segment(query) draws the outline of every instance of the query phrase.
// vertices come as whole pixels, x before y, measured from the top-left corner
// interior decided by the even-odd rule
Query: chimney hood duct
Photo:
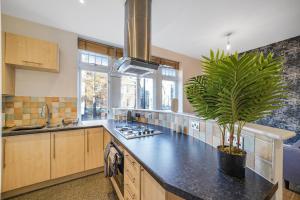
[[[151,73],[158,69],[158,64],[150,61],[151,53],[150,55],[151,43],[151,8],[152,0],[126,0],[125,7],[125,15],[124,32],[125,30],[124,39],[124,57],[118,60],[117,64],[119,72],[139,75],[143,75]]]

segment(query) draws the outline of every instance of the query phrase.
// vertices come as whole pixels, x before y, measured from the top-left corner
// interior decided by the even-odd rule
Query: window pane
[[[100,54],[85,52],[86,51],[82,52],[81,51],[80,58],[80,62],[83,63],[87,63],[93,65],[97,65],[101,67],[102,66],[108,66],[108,64],[109,56],[104,55]]]
[[[101,62],[102,58],[98,56],[96,58],[96,63],[95,61],[96,65],[101,65]]]
[[[140,108],[147,109],[153,109],[153,79],[147,78],[141,78],[140,81],[140,93],[139,102]]]
[[[93,55],[89,55],[89,64],[95,64],[95,56]]]
[[[106,57],[102,57],[102,65],[107,66],[108,66],[108,58]]]
[[[81,62],[88,63],[88,54],[81,54]]]
[[[162,80],[162,109],[165,110],[170,110],[171,108],[171,102],[174,97],[175,99],[175,87],[176,85],[174,81],[172,81]]]
[[[81,107],[80,111],[81,115],[81,118],[83,121],[88,120],[107,119],[108,109],[108,77],[106,73],[94,72],[95,71],[82,70],[81,73],[81,95],[80,93],[81,99]]]
[[[122,76],[121,81],[121,107],[130,108],[135,108],[136,106],[136,94],[137,82],[137,78],[135,77],[126,76]]]

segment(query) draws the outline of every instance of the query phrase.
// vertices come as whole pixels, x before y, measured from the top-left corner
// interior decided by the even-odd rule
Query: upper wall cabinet
[[[9,33],[5,33],[5,63],[14,65],[19,68],[35,70],[54,72],[59,72],[59,49],[57,44],[50,42],[46,41]]]

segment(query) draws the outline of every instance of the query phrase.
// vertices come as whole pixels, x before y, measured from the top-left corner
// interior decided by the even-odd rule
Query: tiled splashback
[[[214,121],[201,119],[201,118],[186,114],[182,114],[166,112],[153,112],[149,111],[133,110],[131,115],[136,116],[137,112],[140,116],[137,120],[141,122],[153,124],[158,125],[172,129],[179,133],[183,133],[189,135],[206,143],[215,147],[221,144],[220,129]],[[243,135],[242,144],[244,148],[247,152],[247,156],[246,165],[253,170],[264,177],[269,181],[274,182],[276,178],[275,170],[274,157],[274,140],[270,138],[247,131],[243,131],[242,134]],[[115,119],[120,117],[126,115],[126,109],[114,109],[114,115]]]
[[[5,114],[5,125],[9,127],[13,126],[32,125],[36,125],[38,124],[42,125],[46,122],[45,118],[42,114],[41,116],[42,108],[46,103],[48,106],[51,114],[51,118],[50,123],[53,124],[61,123],[61,120],[65,118],[70,118],[74,119],[77,118],[77,97],[40,97],[18,96],[6,96],[2,98],[3,102],[2,107]]]

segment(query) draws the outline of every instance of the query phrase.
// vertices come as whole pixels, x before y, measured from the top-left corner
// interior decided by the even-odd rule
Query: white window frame
[[[170,76],[162,75],[162,71],[161,71],[163,67],[168,68],[164,66],[159,67],[159,69],[153,73],[145,76],[138,76],[123,74],[116,72],[112,72],[111,67],[114,65],[115,59],[109,56],[108,56],[108,66],[102,65],[95,65],[81,62],[81,52],[86,52],[92,54],[96,54],[96,53],[80,50],[78,50],[78,65],[77,70],[78,68],[77,78],[78,82],[77,83],[77,113],[78,118],[81,122],[81,70],[87,70],[96,72],[107,73],[108,81],[107,93],[108,98],[107,102],[108,110],[108,118],[112,118],[112,109],[111,98],[112,92],[111,90],[112,76],[120,77],[120,82],[122,76],[130,76],[137,77],[136,96],[135,100],[136,104],[136,109],[140,109],[140,102],[138,102],[140,94],[140,78],[149,78],[153,79],[153,103],[152,108],[155,110],[162,109],[162,80],[167,80],[175,82],[175,97],[178,98],[179,93],[178,88],[179,90],[179,85],[178,70],[176,70],[176,76]]]
[[[107,103],[108,113],[107,117],[110,118],[111,111],[110,96],[110,86],[111,78],[110,67],[113,62],[113,58],[112,60],[111,57],[108,56],[108,66],[102,65],[94,65],[87,63],[81,62],[81,53],[86,51],[78,50],[78,66],[77,81],[78,79],[77,86],[77,92],[78,90],[77,97],[77,118],[82,122],[81,115],[81,74],[82,70],[84,70],[96,72],[106,73],[108,78],[107,89],[107,96],[108,98]],[[92,52],[88,52],[86,53],[94,54],[96,54]]]
[[[162,69],[161,68],[169,68],[165,66],[161,66],[160,70],[159,68],[160,71],[158,78],[159,79],[158,82],[160,84],[158,88],[160,88],[160,93],[159,97],[160,99],[158,100],[159,104],[158,103],[158,108],[162,110],[162,81],[165,80],[170,81],[174,81],[175,83],[175,98],[178,98],[178,93],[179,95],[178,88],[179,90],[179,85],[178,80],[179,82],[178,74],[178,70],[174,69],[176,72],[175,76],[167,76],[162,74],[161,71]]]

